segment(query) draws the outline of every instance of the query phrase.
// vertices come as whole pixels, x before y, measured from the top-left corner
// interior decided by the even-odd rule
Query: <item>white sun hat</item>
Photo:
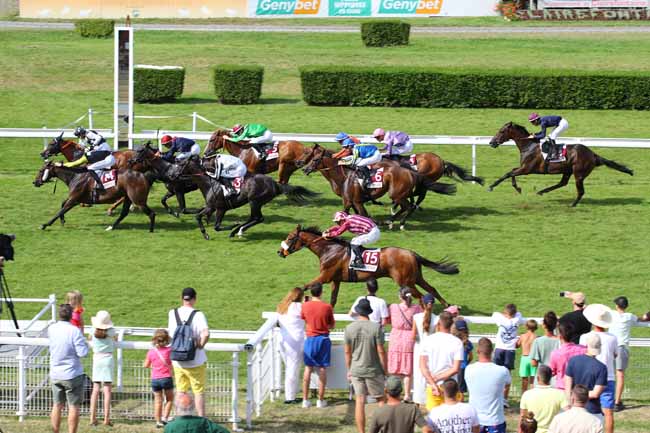
[[[589,304],[583,311],[584,317],[593,325],[603,328],[608,328],[611,326],[613,319],[612,314],[612,310],[605,305],[601,304]]]
[[[104,310],[99,310],[95,316],[91,318],[91,322],[93,327],[97,329],[105,329],[103,330],[109,329],[113,327],[113,323],[111,319],[110,313]]]

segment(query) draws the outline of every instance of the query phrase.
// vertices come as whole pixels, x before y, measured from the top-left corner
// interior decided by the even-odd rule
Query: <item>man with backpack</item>
[[[168,320],[168,326],[169,334],[173,336],[172,341],[172,348],[170,356],[173,362],[176,386],[178,392],[187,392],[191,389],[195,399],[197,413],[200,417],[205,417],[205,404],[203,395],[206,382],[206,368],[207,356],[203,348],[209,339],[209,329],[205,315],[200,311],[194,308],[196,301],[196,290],[188,286],[182,290],[182,306],[169,311]]]

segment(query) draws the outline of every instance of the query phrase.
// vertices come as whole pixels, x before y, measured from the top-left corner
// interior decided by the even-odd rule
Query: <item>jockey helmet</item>
[[[341,211],[337,211],[334,215],[333,220],[334,222],[338,222],[347,219],[349,215],[345,212]]]
[[[384,129],[380,128],[378,128],[374,130],[373,135],[374,138],[381,137],[385,136],[385,132]]]
[[[74,132],[74,136],[78,137],[82,137],[86,135],[86,131],[84,127],[80,126],[79,126],[75,128]]]
[[[173,139],[170,135],[164,135],[161,140],[161,144],[164,145],[169,146]]]
[[[356,143],[350,138],[347,138],[341,143],[342,147],[354,147]]]
[[[335,137],[336,141],[341,142],[349,138],[349,136],[347,133],[343,132],[339,132]]]
[[[534,112],[530,114],[528,118],[529,122],[533,122],[539,119],[540,117],[540,115],[538,113]]]
[[[245,127],[241,124],[235,124],[232,129],[233,133],[237,134],[242,131],[242,129]]]

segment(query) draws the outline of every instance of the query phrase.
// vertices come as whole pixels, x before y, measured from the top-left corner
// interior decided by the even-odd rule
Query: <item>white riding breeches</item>
[[[273,135],[271,131],[267,129],[263,135],[258,137],[252,138],[250,139],[250,143],[272,143],[273,141]]]
[[[396,155],[408,153],[412,152],[413,148],[413,144],[410,139],[405,144],[400,146],[394,145],[393,145],[391,149],[391,153],[392,155]]]
[[[201,149],[200,145],[195,143],[191,148],[192,149],[188,152],[184,152],[178,153],[175,157],[176,161],[182,161],[187,159],[194,155],[200,155]]]
[[[98,171],[103,170],[107,170],[114,166],[116,161],[114,156],[111,154],[102,160],[89,165],[87,167],[88,170]]]
[[[382,156],[380,152],[376,151],[374,154],[369,157],[365,158],[362,158],[355,161],[354,165],[358,167],[363,167],[371,165],[379,162],[382,160]]]
[[[230,178],[234,178],[243,177],[247,174],[247,169],[246,165],[242,162],[236,164],[228,163],[224,164],[221,160],[219,163],[222,164],[222,168],[220,174],[221,177]]]
[[[367,234],[363,234],[355,237],[351,239],[350,244],[353,245],[362,245],[371,244],[378,241],[380,237],[380,232],[379,228],[375,226],[374,228],[370,230]]]
[[[550,133],[549,137],[553,140],[555,141],[560,134],[568,129],[569,125],[568,121],[566,119],[562,118],[557,127]]]

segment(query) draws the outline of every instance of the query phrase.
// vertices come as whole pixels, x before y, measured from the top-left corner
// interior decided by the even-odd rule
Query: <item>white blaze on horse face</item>
[[[49,176],[49,169],[45,169],[42,176],[42,182],[46,182],[48,180]]]
[[[282,241],[281,244],[281,248],[286,252],[288,252],[289,248],[289,245],[284,241]]]

